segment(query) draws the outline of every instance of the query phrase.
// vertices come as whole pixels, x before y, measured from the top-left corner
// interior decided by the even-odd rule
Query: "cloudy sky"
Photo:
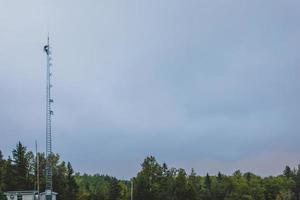
[[[296,0],[216,0],[212,1],[190,0],[54,0],[0,0],[0,148],[7,157],[18,141],[22,141],[30,150],[34,150],[34,140],[38,139],[40,152],[45,149],[45,56],[42,50],[49,32],[53,51],[53,83],[54,109],[53,129],[54,151],[60,154],[63,160],[70,161],[77,172],[108,174],[125,179],[136,174],[145,156],[154,155],[160,161],[175,167],[194,168],[200,174],[221,172],[230,173],[239,168],[244,171],[252,171],[261,175],[279,174],[286,164],[294,166],[300,163],[300,105],[300,54],[300,2]]]

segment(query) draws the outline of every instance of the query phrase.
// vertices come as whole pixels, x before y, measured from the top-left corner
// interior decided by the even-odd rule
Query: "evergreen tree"
[[[159,193],[158,195],[159,189],[159,179],[162,175],[162,171],[161,167],[154,157],[152,156],[146,158],[142,164],[142,169],[138,174],[136,178],[135,191],[134,199],[153,200],[154,200],[158,199]]]
[[[196,200],[200,197],[198,197],[198,192],[196,192],[200,190],[200,184],[198,183],[200,183],[197,179],[196,173],[195,172],[193,168],[191,171],[191,173],[188,178],[187,191],[187,200]]]
[[[295,177],[295,187],[294,191],[295,191],[296,200],[300,200],[300,165],[298,165],[298,167]]]
[[[27,151],[25,155],[25,159],[27,163],[27,168],[26,181],[27,183],[26,188],[27,190],[31,190],[35,188],[35,184],[36,180],[35,171],[36,165],[35,167],[36,162],[35,157],[32,151]]]
[[[229,186],[228,182],[229,182],[228,178],[220,172],[218,172],[218,174],[216,178],[216,180],[212,186],[211,191],[212,199],[217,200],[224,200],[227,195]]]
[[[286,166],[283,172],[283,175],[287,177],[288,178],[292,178],[294,176],[293,172],[289,166]]]
[[[211,186],[212,182],[209,174],[207,172],[205,179],[205,188],[208,189],[206,190],[210,192],[211,190]]]
[[[120,192],[121,194],[121,190],[118,180],[116,178],[112,178],[112,180],[110,182],[108,196],[108,200],[119,200],[117,199],[121,196]]]
[[[3,155],[1,149],[0,151],[0,191],[1,193],[4,189],[4,184],[3,180],[4,172],[4,168],[5,160],[3,159]]]
[[[5,187],[3,179],[5,173],[4,169],[5,165],[5,161],[3,157],[3,155],[0,149],[0,200],[4,200],[5,198],[4,194],[3,193]]]
[[[26,159],[26,147],[24,147],[20,142],[16,145],[16,149],[13,150],[13,163],[14,175],[16,178],[17,184],[15,190],[24,190],[28,189],[27,186],[28,174],[28,170],[29,164],[27,160]]]
[[[72,167],[70,163],[71,162],[68,162],[67,167],[66,185],[67,197],[66,199],[68,200],[72,200],[76,199],[78,192],[78,186],[75,180],[74,172]]]
[[[197,176],[193,169],[188,177],[184,169],[168,168],[167,164],[160,165],[153,156],[146,158],[142,165],[142,169],[134,179],[134,199],[141,200],[300,200],[300,165],[294,170],[287,166],[283,171],[282,175],[274,176],[263,178],[252,173],[248,172],[244,174],[237,170],[233,175],[229,176],[224,175],[219,172],[216,176]],[[49,158],[53,168],[53,190],[59,193],[57,200],[130,200],[130,183],[105,175],[81,175],[78,173],[74,175],[74,171],[70,163],[66,165],[64,161],[61,161],[58,154],[52,154]],[[23,189],[21,190],[33,189],[35,178],[33,174],[35,166],[33,152],[27,152],[25,147],[19,142],[13,152],[13,160],[9,157],[5,160],[0,150],[0,200],[4,198],[1,192],[5,191]],[[45,170],[46,159],[44,155],[39,153],[39,157],[40,191],[44,191],[45,185]]]
[[[203,197],[205,200],[208,200],[212,199],[212,193],[211,195],[212,185],[212,181],[210,175],[207,173],[205,177],[204,184],[204,190],[205,188],[204,192]]]
[[[175,180],[175,198],[173,199],[178,200],[186,199],[187,197],[187,184],[186,173],[184,169],[179,169],[178,172],[177,176]]]
[[[175,176],[176,172],[176,170],[172,169],[168,169],[168,167],[166,163],[163,163],[161,170],[162,170],[162,174],[159,178],[159,183],[158,200],[172,200],[174,195],[174,184],[173,177]]]
[[[12,160],[9,156],[7,160],[4,164],[4,173],[2,177],[3,177],[3,182],[4,184],[3,191],[15,190],[16,186],[17,188],[17,183],[14,171],[12,164]]]
[[[52,159],[53,173],[53,190],[59,194],[57,198],[59,199],[57,200],[63,200],[67,199],[69,194],[68,193],[66,189],[68,188],[67,186],[67,182],[66,178],[67,174],[67,168],[64,161],[63,160],[60,164],[59,161],[59,157],[60,156],[56,155],[56,159]]]
[[[38,156],[39,164],[38,169],[39,169],[38,173],[39,179],[39,187],[40,191],[45,191],[45,184],[46,186],[45,175],[46,161],[45,154],[43,153],[38,153],[37,156]],[[55,183],[53,186],[55,187]]]

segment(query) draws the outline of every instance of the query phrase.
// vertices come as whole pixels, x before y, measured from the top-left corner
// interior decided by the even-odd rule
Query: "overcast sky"
[[[83,0],[0,0],[0,148],[7,157],[19,140],[30,149],[34,150],[34,140],[38,139],[40,152],[45,150],[45,55],[42,50],[49,31],[53,54],[53,96],[54,100],[53,139],[53,150],[61,155],[62,159],[71,162],[77,172],[108,174],[122,178],[129,178],[137,173],[144,158],[153,154],[158,160],[175,167],[194,168],[199,174],[223,172],[230,173],[239,168],[244,171],[252,171],[261,175],[279,174],[286,164],[294,166],[300,163],[300,105],[300,54],[300,0],[206,0]]]

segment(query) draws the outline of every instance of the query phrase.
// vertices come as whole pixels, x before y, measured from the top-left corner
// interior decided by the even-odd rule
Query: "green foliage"
[[[0,200],[7,200],[6,196],[2,193],[4,192],[0,192]]]
[[[77,193],[78,195],[79,188],[75,180],[74,173],[74,171],[69,161],[67,165],[66,176],[66,186],[67,196],[64,198],[67,200],[73,200],[77,198]]]
[[[263,178],[252,173],[248,172],[243,174],[240,170],[235,171],[232,175],[225,175],[219,172],[216,176],[207,174],[204,176],[198,176],[193,169],[188,176],[184,169],[169,168],[165,163],[161,164],[152,156],[146,158],[142,164],[140,172],[130,181],[120,180],[114,177],[99,174],[93,175],[74,173],[71,163],[66,163],[60,160],[59,154],[51,154],[49,159],[53,167],[53,190],[59,193],[57,200],[130,200],[131,196],[131,181],[133,182],[133,199],[136,200],[300,200],[300,164],[296,170],[286,166],[282,175],[274,177],[272,176]],[[6,160],[0,150],[0,200],[4,200],[3,191],[12,190],[30,190],[35,189],[36,181],[35,173],[38,173],[40,178],[40,191],[44,191],[45,187],[45,180],[44,171],[46,163],[45,155],[40,153],[37,155],[39,159],[39,171],[37,171],[36,162],[33,153],[29,151],[19,142],[16,147],[12,152],[12,160],[9,156]]]
[[[252,173],[248,172],[244,174],[239,170],[235,171],[232,176],[227,176],[220,173],[216,176],[207,175],[203,177],[197,176],[193,169],[190,175],[188,177],[184,169],[177,169],[172,168],[169,170],[165,164],[161,165],[156,161],[154,157],[149,157],[144,160],[142,168],[135,179],[135,186],[134,190],[135,194],[134,199],[145,199],[158,200],[162,199],[171,200],[270,200],[282,199],[291,200],[297,199],[297,191],[300,191],[300,165],[298,170],[294,170],[298,173],[286,175],[282,175],[275,177],[262,178]],[[157,194],[156,190],[160,191]]]
[[[295,174],[294,180],[295,182],[295,186],[294,190],[296,198],[296,200],[300,200],[300,165],[298,165],[298,168]]]
[[[77,200],[127,200],[129,199],[130,191],[130,186],[129,182],[125,181],[122,181],[110,176],[95,174],[97,175],[89,175],[85,174],[81,175],[78,172],[75,177],[76,182],[79,187],[79,192],[77,196]]]
[[[5,167],[4,169],[5,165],[5,160],[3,159],[3,155],[1,151],[0,152],[0,192],[4,190],[4,186],[3,177],[5,172],[4,171]],[[1,197],[1,192],[0,195]]]
[[[294,177],[294,173],[293,172],[289,166],[286,166],[283,172],[283,175],[287,177],[287,178],[291,178]]]
[[[13,155],[13,173],[15,180],[18,183],[14,186],[16,190],[28,190],[33,187],[33,185],[31,181],[32,176],[34,172],[33,169],[33,163],[34,157],[32,152],[27,152],[26,147],[24,147],[20,142],[16,145],[16,149],[14,149],[12,153]]]
[[[46,159],[44,154],[38,154],[39,162],[39,171],[37,172],[36,161],[34,154],[30,151],[29,151],[19,142],[16,147],[12,152],[13,160],[9,156],[7,160],[4,159],[2,153],[0,153],[0,200],[2,200],[1,192],[5,191],[16,190],[31,190],[36,189],[36,173],[39,174],[40,180],[39,186],[41,192],[45,190],[45,180],[44,171],[46,163]],[[65,166],[65,163],[60,161],[59,155],[55,154],[51,154],[49,159],[52,164],[53,168],[53,187],[54,191],[59,193],[56,200],[76,199],[78,191],[78,187],[74,177],[74,172],[69,162],[67,166]]]

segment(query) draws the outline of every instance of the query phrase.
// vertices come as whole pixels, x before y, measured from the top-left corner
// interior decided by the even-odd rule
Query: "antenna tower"
[[[53,111],[51,109],[51,104],[53,103],[53,99],[51,97],[51,86],[52,88],[51,81],[51,74],[52,76],[51,69],[50,69],[52,65],[51,61],[52,59],[51,54],[51,50],[49,42],[49,37],[48,35],[47,43],[44,47],[44,50],[46,54],[46,59],[47,63],[46,70],[46,117],[46,187],[45,191],[47,200],[51,200],[52,198],[52,166],[49,157],[52,153],[52,142],[51,133],[52,135],[51,128],[51,116],[53,115]]]

